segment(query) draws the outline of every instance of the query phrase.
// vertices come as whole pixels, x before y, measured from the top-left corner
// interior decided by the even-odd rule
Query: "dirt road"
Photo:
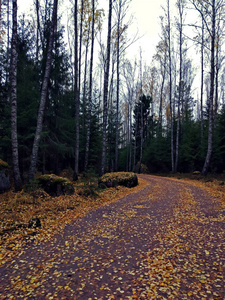
[[[31,246],[20,256],[0,269],[0,299],[147,299],[225,299],[225,205],[204,189],[178,180],[141,175],[148,183],[145,189],[135,194],[131,194],[116,202],[92,211],[72,224],[67,225],[62,235],[57,235],[49,242]]]

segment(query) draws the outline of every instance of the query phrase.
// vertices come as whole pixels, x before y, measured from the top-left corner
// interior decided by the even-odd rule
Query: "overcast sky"
[[[133,12],[134,18],[134,22],[133,27],[138,28],[140,36],[144,35],[133,47],[138,49],[142,47],[143,58],[148,62],[150,62],[152,56],[155,52],[155,48],[159,40],[160,28],[160,21],[159,16],[162,15],[162,10],[161,6],[166,4],[166,0],[132,0],[131,9],[132,14]]]
[[[146,62],[150,63],[152,55],[154,54],[156,45],[159,40],[160,27],[159,16],[162,15],[162,11],[161,6],[166,4],[166,0],[132,0],[131,4],[129,8],[130,13],[134,16],[133,24],[130,28],[130,35],[135,34],[138,30],[139,36],[143,37],[133,45],[132,45],[127,53],[127,54],[131,60],[134,55],[138,55],[140,47],[142,47],[142,52],[143,58]],[[18,0],[19,13],[21,10],[26,11],[33,2],[32,0]],[[99,0],[100,3],[106,5],[104,10],[108,10],[108,1],[104,0]]]

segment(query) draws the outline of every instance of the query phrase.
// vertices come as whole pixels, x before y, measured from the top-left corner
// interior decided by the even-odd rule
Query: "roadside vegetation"
[[[0,194],[0,260],[3,264],[6,259],[17,253],[21,253],[24,247],[32,241],[45,241],[52,237],[53,235],[62,231],[66,224],[72,222],[78,218],[85,215],[90,210],[117,200],[128,194],[136,192],[142,189],[146,183],[141,179],[138,180],[139,184],[135,187],[131,188],[120,185],[113,187],[103,189],[99,186],[98,177],[94,174],[88,173],[79,177],[79,180],[73,183],[74,194],[68,195],[50,196],[39,183],[46,179],[53,178],[55,175],[47,176],[39,176],[31,183],[23,186],[23,188],[20,192],[16,192],[12,189],[7,192]],[[61,177],[55,176],[58,182],[65,182],[65,178],[72,179],[72,172],[68,171],[62,172]],[[37,218],[40,220],[41,226],[33,226],[29,227],[30,221]],[[128,173],[116,173],[117,178],[127,177]]]

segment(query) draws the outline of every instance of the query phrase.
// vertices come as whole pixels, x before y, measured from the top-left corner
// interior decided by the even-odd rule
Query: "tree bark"
[[[83,128],[85,127],[86,111],[86,95],[87,79],[87,74],[88,58],[89,43],[90,33],[90,27],[89,25],[88,30],[86,45],[85,56],[84,68],[84,72],[83,89],[83,121],[82,119],[83,124]]]
[[[204,21],[202,16],[202,33],[201,50],[201,89],[200,94],[201,92],[200,99],[200,109],[201,127],[201,144],[203,144],[203,135],[204,131],[203,122],[203,101],[204,83]]]
[[[11,133],[12,153],[12,157],[13,169],[15,189],[17,191],[21,190],[22,186],[22,182],[20,174],[19,163],[18,145],[17,126],[17,56],[18,58],[17,49],[17,0],[13,0],[13,27],[12,32],[11,55],[11,108]]]
[[[108,94],[109,74],[110,63],[111,43],[111,27],[112,19],[112,0],[109,0],[109,5],[108,26],[107,47],[107,54],[105,67],[104,74],[104,82],[103,103],[103,122],[102,143],[102,153],[101,166],[100,175],[103,175],[105,170],[106,156],[106,149],[107,139],[106,141],[107,133],[107,128],[108,108]]]
[[[215,69],[215,33],[216,17],[215,0],[212,0],[212,7],[211,26],[211,61],[210,82],[210,87],[209,108],[209,119],[208,124],[209,122],[208,137],[208,144],[207,153],[202,171],[202,174],[205,176],[208,172],[209,167],[211,159],[212,152],[213,132],[213,109],[214,89]]]
[[[40,36],[42,47],[43,49],[44,45],[43,36],[41,30],[40,18],[39,11],[39,0],[36,0],[36,7],[37,23],[37,33],[36,48],[36,59],[38,62],[39,50],[39,44],[38,46],[39,39],[40,38],[38,38],[40,34]]]
[[[121,0],[120,0],[118,4],[118,10],[117,29],[117,85],[116,104],[116,133],[115,152],[115,171],[118,171],[118,157],[119,139],[119,100],[120,82],[120,40],[120,31],[121,13],[122,5]]]
[[[140,149],[139,166],[139,174],[141,170],[142,159],[143,153],[143,148],[144,132],[144,128],[143,111],[143,88],[142,71],[142,50],[140,50],[140,74],[141,90],[141,109],[140,113],[141,123],[140,134],[141,142]]]
[[[91,117],[92,99],[92,79],[93,65],[94,47],[94,36],[95,12],[95,0],[92,0],[92,35],[91,50],[90,69],[89,88],[88,110],[87,123],[87,132],[86,143],[85,160],[84,169],[86,173],[88,169],[89,150],[90,144],[90,133]]]
[[[35,174],[38,156],[38,153],[41,136],[43,124],[43,120],[44,116],[47,97],[48,90],[48,86],[50,77],[52,58],[52,54],[54,41],[54,33],[57,27],[57,16],[58,0],[54,0],[54,4],[53,9],[51,26],[49,42],[44,76],[42,86],[41,93],[41,97],[38,114],[37,121],[36,131],[34,140],[33,144],[31,160],[28,178],[29,181],[33,179]]]
[[[78,178],[79,168],[79,119],[80,99],[78,87],[79,87],[78,62],[78,22],[77,18],[78,14],[78,10],[77,5],[78,7],[78,2],[79,1],[75,0],[74,13],[74,28],[75,40],[74,57],[75,55],[74,62],[75,75],[74,82],[74,87],[75,107],[75,163],[74,170],[73,179],[75,182]]]
[[[172,95],[172,67],[171,48],[171,33],[170,14],[170,2],[171,1],[167,0],[167,9],[168,17],[167,15],[168,21],[167,19],[168,25],[167,23],[168,30],[167,28],[168,34],[168,47],[169,65],[169,100],[170,110],[171,128],[171,160],[172,172],[173,174],[175,170],[174,159],[174,137],[173,118],[173,114]]]
[[[177,122],[176,142],[176,149],[175,168],[174,170],[176,174],[178,168],[179,150],[180,127],[180,105],[182,101],[182,119],[183,117],[184,112],[183,105],[182,92],[183,86],[182,88],[183,82],[183,71],[182,73],[183,63],[182,47],[183,43],[183,12],[184,8],[182,0],[179,0],[178,2],[179,18],[180,18],[179,22],[180,22],[178,26],[179,26],[179,53],[180,59],[179,64],[180,62],[179,69],[179,83],[178,102]]]
[[[2,21],[1,23],[2,19],[1,21],[2,18],[2,0],[0,0],[0,34],[1,32],[2,23],[1,25]]]

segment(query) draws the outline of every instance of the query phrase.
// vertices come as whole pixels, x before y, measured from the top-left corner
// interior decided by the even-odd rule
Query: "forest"
[[[70,0],[66,1],[50,0],[33,0],[29,13],[19,15],[17,0],[1,0],[0,8],[0,158],[12,167],[16,189],[20,189],[23,182],[32,180],[36,172],[60,174],[64,169],[72,169],[74,181],[80,173],[93,172],[100,175],[113,171],[128,171],[158,173],[187,173],[198,171],[205,175],[209,172],[214,174],[225,172],[225,81],[224,50],[225,0],[166,0],[159,17],[161,28],[159,41],[150,64],[146,63],[142,56],[142,48],[134,59],[127,55],[129,47],[141,37],[129,33],[132,22],[129,9],[132,0],[107,0],[107,8],[103,7],[100,0]]]

